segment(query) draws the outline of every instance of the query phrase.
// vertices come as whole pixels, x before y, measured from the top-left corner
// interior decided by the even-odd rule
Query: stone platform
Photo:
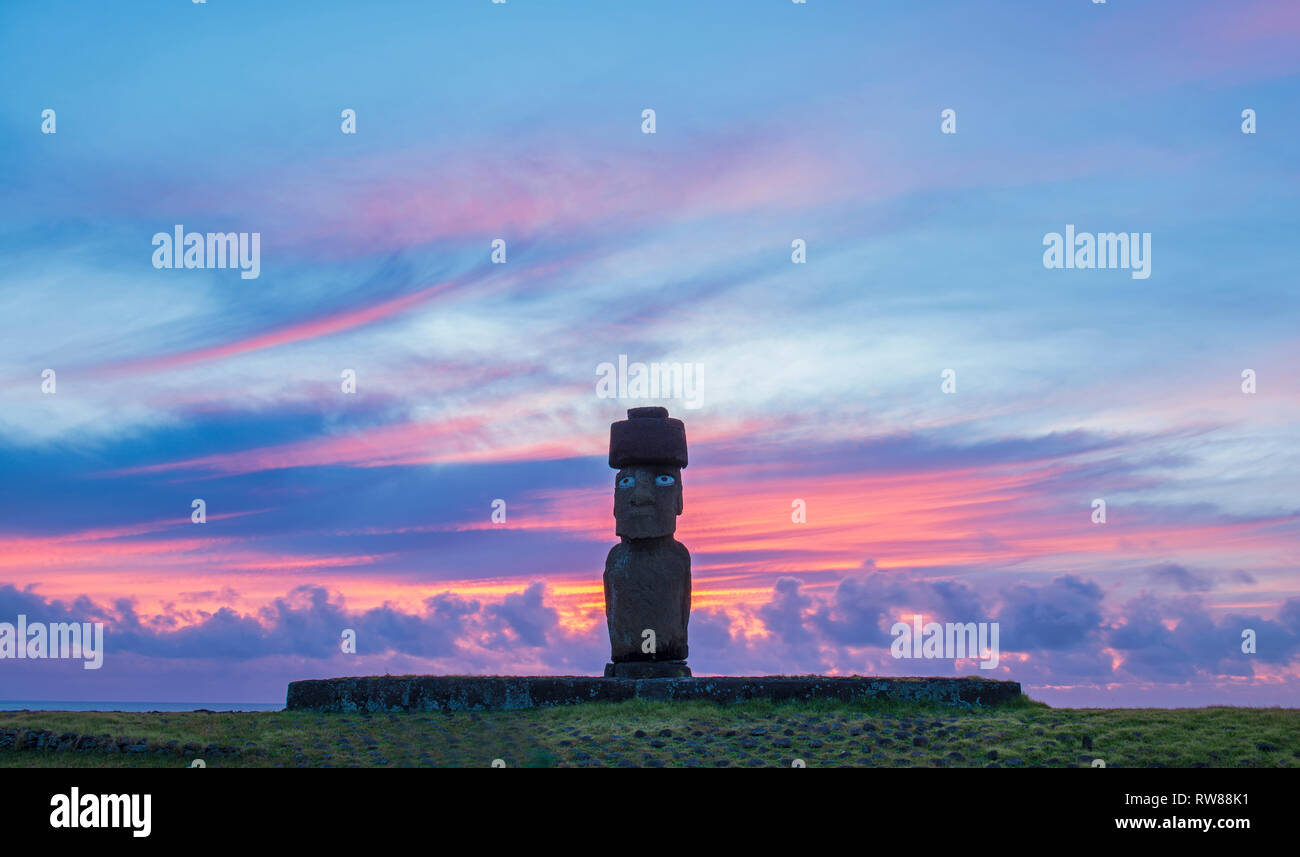
[[[616,702],[634,699],[658,700],[709,700],[725,704],[754,699],[781,700],[835,699],[839,700],[878,699],[931,702],[959,706],[990,706],[1015,701],[1021,694],[1020,683],[977,678],[774,676],[752,677],[630,678],[575,676],[448,676],[415,675],[334,678],[291,682],[288,687],[286,710],[326,712],[357,712],[506,710],[592,702]]]
[[[604,670],[604,678],[631,678],[636,679],[659,678],[688,678],[693,675],[685,661],[630,661],[632,662],[607,663]]]

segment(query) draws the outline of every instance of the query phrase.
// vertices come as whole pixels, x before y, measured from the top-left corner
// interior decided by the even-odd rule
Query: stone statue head
[[[628,410],[628,420],[612,423],[609,464],[616,469],[614,512],[617,535],[627,539],[644,539],[670,536],[675,532],[676,518],[683,510],[681,471],[687,464],[685,430],[680,420],[669,418],[667,410],[661,407],[642,407]]]
[[[676,518],[684,510],[679,468],[664,466],[631,466],[619,470],[616,476],[614,511],[616,522],[616,532],[620,537],[632,539],[654,538],[671,535],[675,532]]]

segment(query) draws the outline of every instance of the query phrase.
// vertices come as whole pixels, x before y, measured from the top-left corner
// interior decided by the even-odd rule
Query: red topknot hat
[[[628,419],[611,424],[609,466],[616,469],[634,465],[669,465],[684,469],[687,465],[687,446],[684,425],[681,420],[668,417],[667,408],[651,406],[628,409]]]

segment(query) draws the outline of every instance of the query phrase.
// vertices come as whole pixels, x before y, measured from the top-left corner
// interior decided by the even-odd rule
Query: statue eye
[[[674,484],[675,480],[673,476],[667,475],[658,475],[655,481],[657,485],[664,486],[669,486]]]
[[[625,476],[618,480],[618,487],[630,487],[634,486],[636,481],[634,476]]]

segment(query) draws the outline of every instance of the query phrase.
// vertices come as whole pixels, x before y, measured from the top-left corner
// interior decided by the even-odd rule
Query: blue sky
[[[109,656],[96,673],[68,663],[0,661],[7,698],[274,701],[290,679],[362,672],[598,672],[606,657],[599,573],[613,535],[606,427],[637,401],[598,398],[595,367],[619,357],[703,366],[702,407],[661,401],[685,420],[692,445],[679,536],[695,557],[692,661],[697,672],[917,673],[888,654],[890,623],[918,608],[941,619],[1002,622],[1003,676],[1054,704],[1296,704],[1300,639],[1295,257],[1300,13],[1287,2],[1098,4],[626,3],[212,3],[130,8],[11,2],[0,11],[0,445],[0,622],[19,613],[104,620]],[[152,267],[152,237],[179,224],[190,230],[259,232],[261,273]],[[1151,272],[1044,269],[1042,237],[1065,230],[1151,233]],[[358,656],[336,652],[343,627],[360,628]],[[1255,656],[1239,651],[1245,628],[1260,634]],[[356,110],[357,134],[341,133],[341,110]],[[807,264],[791,264],[792,240],[807,242]],[[940,133],[942,110],[956,110],[956,134]],[[1093,499],[1107,499],[1107,523],[1091,522]],[[790,521],[792,500],[807,500],[807,523]],[[192,499],[206,501],[207,523],[191,523]],[[1245,108],[1256,110],[1258,133],[1241,133]],[[506,264],[489,260],[495,238],[508,244]],[[496,498],[510,508],[504,525],[489,520]],[[41,133],[44,109],[56,110],[57,133]],[[43,370],[57,371],[57,393],[42,393]],[[656,110],[656,133],[642,134],[643,109]],[[1242,370],[1255,370],[1257,392],[1242,393]],[[972,663],[918,665],[962,675]],[[342,371],[356,372],[356,393],[341,392]]]

